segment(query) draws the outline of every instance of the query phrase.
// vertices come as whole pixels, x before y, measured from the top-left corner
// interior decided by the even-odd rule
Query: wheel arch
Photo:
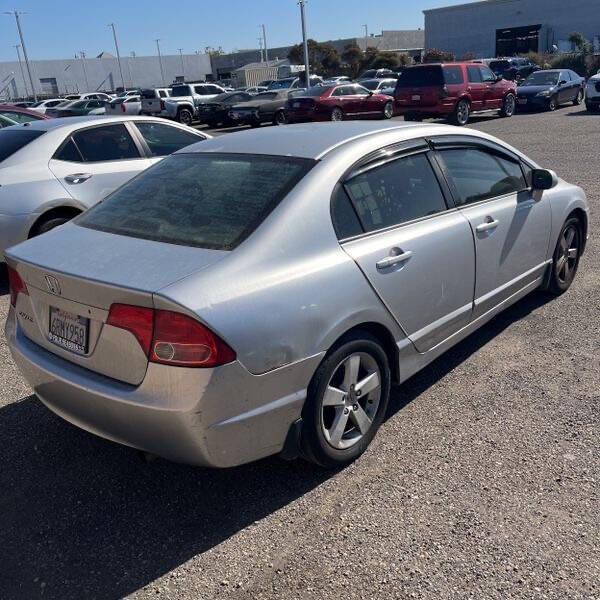
[[[71,204],[58,204],[60,205],[49,206],[42,212],[38,214],[35,220],[31,224],[28,231],[28,238],[31,238],[35,230],[40,224],[49,219],[61,216],[67,216],[71,219],[85,211],[85,207]]]
[[[588,224],[588,217],[586,212],[580,207],[577,207],[569,212],[565,220],[575,217],[579,219],[582,224],[583,229],[582,234],[582,241],[581,254],[583,254],[585,250],[587,240]]]

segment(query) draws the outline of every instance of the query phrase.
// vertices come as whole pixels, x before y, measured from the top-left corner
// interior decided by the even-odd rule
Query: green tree
[[[312,73],[327,76],[338,74],[341,64],[340,58],[336,49],[330,44],[317,42],[312,39],[307,40],[309,59],[309,65]],[[304,64],[304,52],[302,43],[291,47],[288,53],[288,59],[294,64]]]
[[[568,41],[573,44],[578,51],[586,54],[590,53],[586,50],[589,50],[589,43],[581,32],[571,32],[568,36]]]
[[[438,49],[433,48],[425,50],[422,61],[424,63],[449,62],[455,61],[455,56],[453,53]]]
[[[356,43],[352,43],[345,46],[341,56],[346,72],[350,77],[355,78],[359,75],[361,68],[363,56],[362,50],[360,48]]]

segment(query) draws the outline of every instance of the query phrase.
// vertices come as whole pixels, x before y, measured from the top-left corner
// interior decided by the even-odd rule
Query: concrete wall
[[[41,93],[40,78],[56,78],[59,94],[97,90],[114,90],[122,85],[117,58],[85,58],[85,69],[89,84],[87,86],[82,61],[78,59],[30,61],[36,92]],[[162,86],[160,67],[157,55],[156,56],[122,57],[121,63],[126,87],[149,87]],[[171,84],[176,77],[185,75],[186,80],[204,80],[211,72],[210,57],[204,54],[198,55],[183,55],[183,68],[181,57],[177,55],[163,56],[164,84]],[[14,71],[15,80],[9,89],[12,97],[25,95],[25,88],[19,62],[0,62],[0,89],[5,86],[1,83]],[[31,89],[24,61],[23,66],[29,94]]]
[[[591,41],[600,34],[600,0],[508,0],[487,0],[470,4],[452,6],[424,11],[425,19],[425,48],[437,48],[453,52],[459,58],[469,51],[478,57],[494,57],[496,48],[496,29],[542,24],[539,36],[539,51],[549,50],[555,43],[563,48],[569,33],[575,31],[581,32]]]

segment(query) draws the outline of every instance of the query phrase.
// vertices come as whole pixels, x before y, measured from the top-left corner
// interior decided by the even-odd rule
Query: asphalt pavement
[[[136,451],[95,437],[61,420],[35,399],[12,363],[4,336],[0,336],[0,599],[113,599],[122,597],[184,599],[241,598],[280,599],[394,598],[451,599],[600,599],[600,247],[598,242],[600,193],[600,117],[570,106],[551,113],[517,115],[510,119],[476,117],[470,126],[498,136],[585,190],[591,205],[590,239],[573,288],[556,300],[537,293],[523,299],[393,392],[390,413],[369,450],[356,463],[337,473],[326,472],[302,461],[286,462],[276,457],[223,472],[173,464],[161,459],[146,463]],[[0,323],[4,322],[9,302],[5,275],[0,277]]]

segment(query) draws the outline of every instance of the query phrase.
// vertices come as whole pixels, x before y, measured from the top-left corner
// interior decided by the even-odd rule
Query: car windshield
[[[312,97],[317,97],[322,95],[330,88],[334,86],[330,84],[328,85],[323,85],[315,87],[312,87],[307,90],[299,90],[300,93],[296,94],[292,93],[292,95],[297,97],[301,96]]]
[[[434,86],[443,85],[444,81],[442,69],[440,66],[433,65],[431,66],[418,66],[409,68],[402,72],[398,80],[397,84],[398,88],[407,87]]]
[[[294,80],[290,78],[291,79],[286,79],[275,81],[274,81],[269,85],[269,89],[282,89],[289,88],[292,84]]]
[[[81,108],[86,107],[89,101],[87,100],[81,100],[83,101],[78,101],[73,103],[71,106],[71,108]]]
[[[183,153],[170,156],[126,184],[100,203],[85,213],[75,222],[79,225],[116,234],[175,244],[213,249],[231,250],[251,234],[281,200],[316,163],[311,159],[245,154]]]
[[[41,136],[45,132],[41,131],[35,131],[18,128],[19,129],[0,129],[0,163],[33,140]]]
[[[540,71],[533,73],[524,81],[523,85],[545,85],[552,86],[557,84],[559,75],[557,72],[549,72]]]
[[[509,61],[505,60],[497,60],[495,61],[490,61],[489,66],[494,72],[501,72],[508,68],[510,65]]]
[[[251,100],[261,100],[274,99],[278,96],[277,92],[262,92],[258,94]]]
[[[376,90],[380,82],[380,80],[374,79],[370,80],[365,80],[361,81],[361,85],[366,88],[370,90]]]
[[[188,87],[186,86],[175,86],[172,90],[171,96],[174,97],[190,96],[190,91]]]
[[[73,100],[68,100],[61,102],[53,108],[61,108],[69,105],[73,103]]]

